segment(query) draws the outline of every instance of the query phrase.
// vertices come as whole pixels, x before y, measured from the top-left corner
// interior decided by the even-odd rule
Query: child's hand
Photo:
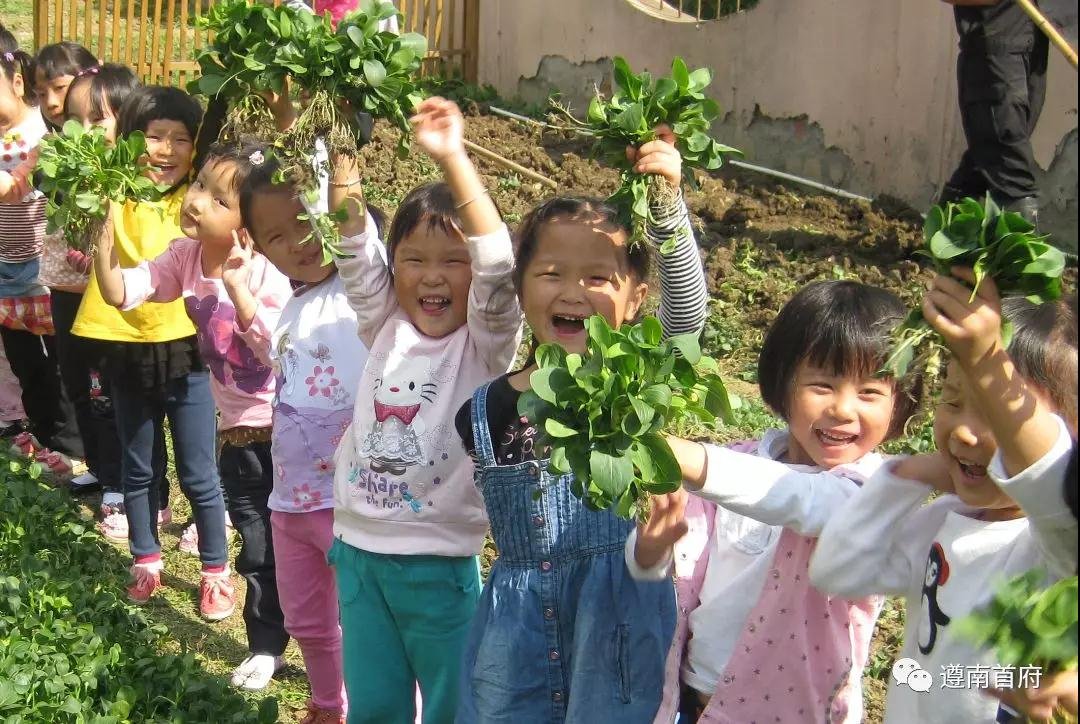
[[[271,90],[258,91],[258,95],[262,97],[274,118],[277,129],[282,132],[288,130],[294,123],[297,117],[297,112],[291,100],[290,93],[291,80],[287,75],[283,82],[282,93],[277,93]]]
[[[228,256],[222,268],[222,280],[228,292],[235,298],[235,293],[240,290],[247,291],[252,269],[253,244],[245,230],[241,229],[238,233],[235,229],[232,233],[233,243]]]
[[[892,475],[909,480],[922,483],[942,493],[954,493],[947,461],[941,453],[930,453],[901,457],[887,463],[891,468]]]
[[[685,490],[681,489],[673,493],[652,496],[648,522],[638,525],[635,560],[642,569],[651,569],[668,557],[673,545],[687,533],[688,526],[685,520],[685,510],[688,496]]]
[[[416,141],[427,154],[439,164],[444,160],[464,153],[464,118],[459,108],[454,102],[438,97],[424,99],[417,107],[416,113],[410,120]]]
[[[989,278],[983,280],[973,300],[970,287],[957,280],[962,280],[974,287],[975,276],[970,269],[959,268],[951,270],[954,277],[937,275],[923,301],[922,308],[925,319],[943,338],[960,366],[968,370],[1001,347],[1001,320],[1000,301],[994,281]]]
[[[1077,670],[1073,669],[1044,679],[1038,688],[1000,690],[991,688],[987,693],[1024,715],[1032,722],[1051,722],[1058,707],[1075,718],[1078,707],[1078,683]]]
[[[22,178],[14,172],[0,172],[0,203],[13,204],[19,203],[30,191],[30,187],[28,181],[24,178]]]
[[[65,257],[65,261],[70,268],[79,274],[84,275],[88,273],[92,262],[92,258],[81,251],[74,249],[68,249]]]
[[[675,135],[667,125],[661,125],[654,129],[656,140],[643,144],[639,149],[628,145],[626,152],[628,160],[634,164],[634,170],[639,173],[646,174],[653,174],[663,177],[673,186],[678,188],[681,182],[681,156],[675,147]]]

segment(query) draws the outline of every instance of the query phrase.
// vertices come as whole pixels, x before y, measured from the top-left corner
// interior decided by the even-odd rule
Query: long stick
[[[464,145],[471,151],[478,155],[500,164],[510,169],[523,176],[548,186],[553,190],[557,190],[558,186],[557,182],[510,160],[498,154],[480,146],[468,140],[464,140]]]
[[[1035,24],[1064,55],[1069,62],[1073,65],[1074,69],[1078,69],[1078,58],[1077,53],[1057,30],[1030,0],[1015,0]]]

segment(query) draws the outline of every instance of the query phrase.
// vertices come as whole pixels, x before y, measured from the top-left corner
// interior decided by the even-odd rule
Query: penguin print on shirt
[[[940,627],[947,626],[952,618],[940,609],[938,600],[938,589],[947,583],[949,576],[949,567],[944,550],[939,542],[935,542],[931,547],[926,564],[922,594],[922,616],[918,631],[918,648],[923,655],[929,655],[933,650],[936,643]]]

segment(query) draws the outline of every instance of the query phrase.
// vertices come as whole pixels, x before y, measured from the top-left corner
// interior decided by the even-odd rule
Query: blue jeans
[[[126,513],[128,518],[130,551],[137,560],[161,552],[155,519],[160,506],[158,485],[153,485],[155,437],[167,416],[171,427],[176,465],[182,491],[190,502],[199,536],[199,552],[203,565],[218,566],[227,564],[225,532],[225,509],[215,457],[216,435],[216,415],[207,372],[197,372],[169,381],[160,391],[148,392],[136,386],[126,386],[118,379],[111,390],[122,450],[121,464]]]

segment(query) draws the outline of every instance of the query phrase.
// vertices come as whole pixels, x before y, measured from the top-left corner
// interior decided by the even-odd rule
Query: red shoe
[[[307,705],[307,709],[304,717],[300,720],[299,724],[345,724],[346,718],[342,712],[334,710],[326,710],[317,708],[310,700]]]
[[[128,599],[135,604],[144,604],[148,602],[156,588],[160,586],[160,574],[163,569],[163,562],[159,560],[155,562],[134,564],[131,568],[132,581],[127,588]]]
[[[31,456],[38,451],[42,449],[40,442],[28,431],[23,431],[17,435],[11,440],[12,446],[12,451],[27,456]]]
[[[206,621],[219,621],[229,617],[235,611],[235,592],[230,578],[230,574],[227,570],[220,573],[213,573],[203,572],[201,576],[199,595],[200,601],[200,614]]]
[[[56,484],[67,482],[73,476],[73,466],[71,460],[61,453],[43,448],[34,455],[35,460],[45,467],[45,474],[49,478]]]

